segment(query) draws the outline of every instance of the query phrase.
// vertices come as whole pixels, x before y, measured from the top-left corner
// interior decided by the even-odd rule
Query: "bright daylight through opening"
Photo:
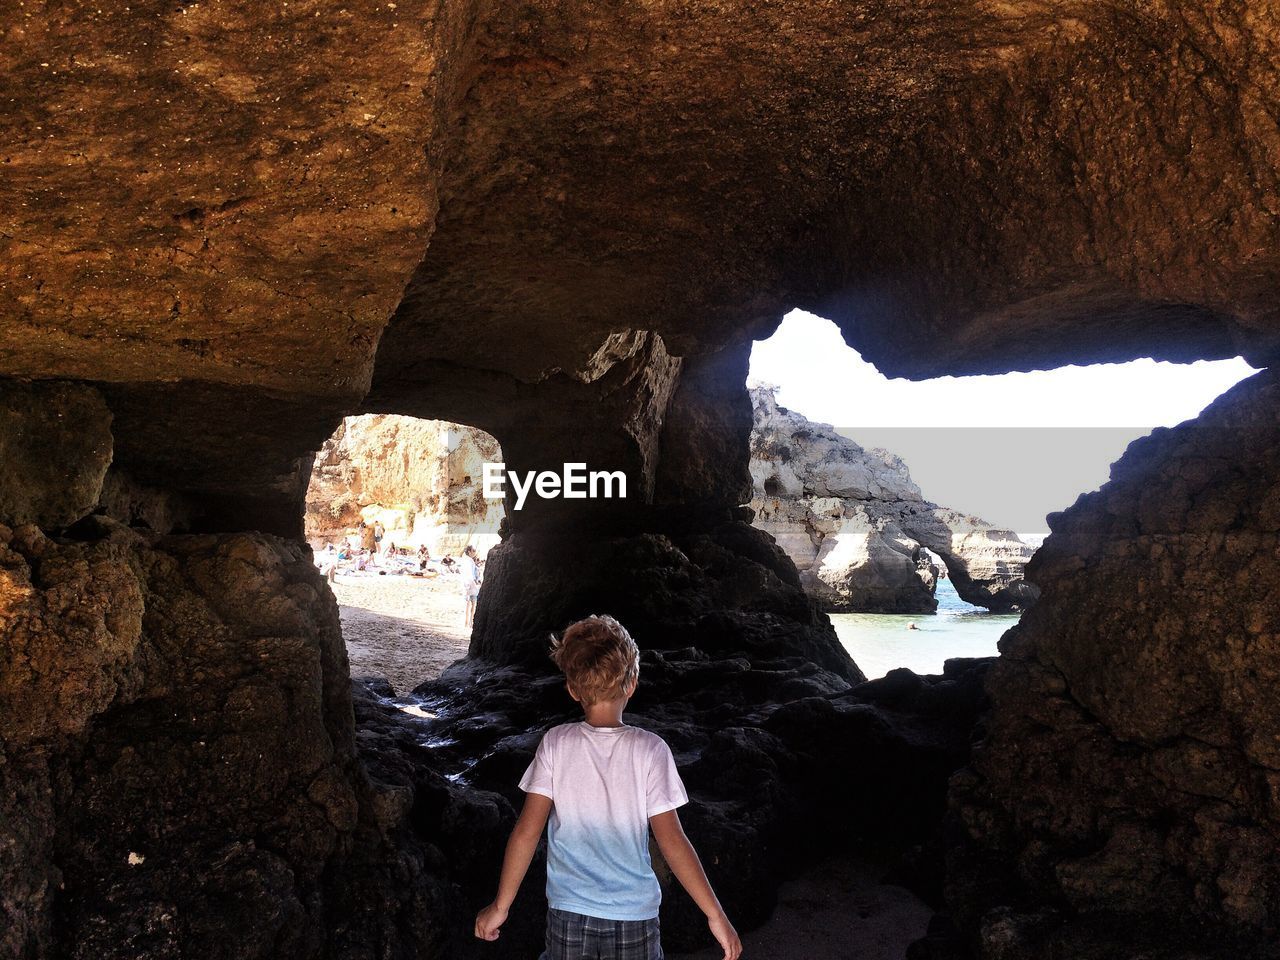
[[[1023,578],[1026,562],[1048,533],[1045,517],[1099,486],[1131,440],[1192,417],[1222,392],[1255,371],[1241,359],[1178,364],[1147,361],[980,377],[947,377],[921,382],[886,379],[844,342],[834,323],[794,310],[770,339],[755,343],[750,370],[754,416],[752,469],[756,526],[772,535],[797,565],[804,588],[827,608],[843,645],[871,678],[903,666],[919,673],[940,673],[947,658],[995,656],[997,640],[1034,600],[1037,590]]]

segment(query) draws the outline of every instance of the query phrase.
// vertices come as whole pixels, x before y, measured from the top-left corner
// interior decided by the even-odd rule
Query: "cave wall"
[[[1260,368],[1276,355],[1276,198],[1280,193],[1280,132],[1274,107],[1280,97],[1275,10],[1268,4],[1206,4],[1163,0],[1139,4],[1010,5],[973,40],[1003,35],[1007,47],[967,50],[988,58],[989,70],[934,87],[914,126],[891,124],[883,141],[845,181],[845,199],[830,221],[831,255],[815,265],[822,289],[804,305],[838,322],[850,343],[887,375],[918,378],[1123,360],[1137,355],[1182,361],[1243,354]]]
[[[13,106],[0,121],[5,144],[0,200],[0,376],[82,381],[101,385],[117,421],[116,464],[152,487],[193,492],[209,530],[263,529],[294,536],[307,459],[366,393],[382,328],[427,247],[438,207],[443,122],[450,110],[477,6],[465,0],[415,0],[356,9],[306,2],[277,7],[110,1],[86,8],[39,0],[0,11],[0,95]]]
[[[952,801],[957,839],[951,856],[950,897],[983,958],[1128,956],[1127,950],[1169,948],[1169,956],[1256,955],[1280,930],[1280,697],[1280,619],[1280,375],[1266,370],[1236,386],[1194,420],[1138,440],[1113,467],[1111,482],[1051,519],[1052,533],[1027,570],[1043,591],[1039,601],[1005,637],[987,686],[993,703],[985,738],[969,770],[953,782]]]
[[[1276,352],[1276,319],[1268,297],[1275,281],[1276,28],[1264,7],[1181,3],[965,4],[932,1],[921,4],[651,4],[623,10],[542,1],[496,9],[476,27],[473,69],[448,134],[451,165],[430,257],[418,268],[387,330],[374,378],[374,391],[405,392],[453,365],[506,372],[525,381],[576,369],[619,329],[652,329],[678,356],[703,355],[745,335],[761,335],[788,306],[802,305],[837,320],[849,342],[891,374],[916,377],[1022,369],[1150,355],[1180,359],[1247,354],[1259,362]]]
[[[20,483],[24,498],[0,497],[0,725],[0,952],[13,957],[136,957],[285,958],[407,956],[405,950],[439,951],[449,887],[428,843],[389,841],[403,816],[393,793],[369,780],[357,758],[348,668],[335,602],[302,543],[263,534],[170,535],[109,517],[110,508],[139,501],[137,485],[115,484],[96,513],[113,440],[104,401],[91,387],[10,383],[1,440],[9,464],[34,466],[4,477]]]

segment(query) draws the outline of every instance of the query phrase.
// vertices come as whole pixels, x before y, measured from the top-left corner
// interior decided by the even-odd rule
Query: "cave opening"
[[[1026,567],[1049,532],[1048,517],[1106,481],[1110,466],[1133,441],[1157,428],[1195,417],[1205,405],[1255,370],[1241,358],[1183,364],[1142,361],[988,376],[948,377],[911,381],[888,379],[845,343],[835,323],[813,314],[793,310],[770,338],[755,342],[748,381],[753,410],[751,457],[753,524],[773,537],[795,563],[806,592],[826,609],[842,643],[869,678],[879,677],[898,667],[937,675],[950,658],[995,656],[999,640],[1040,594]]]
[[[501,463],[503,454],[496,439],[478,428],[446,421],[379,413],[345,417],[316,454],[310,473],[305,500],[305,536],[339,606],[342,631],[354,677],[387,684],[392,694],[405,695],[466,655],[471,631],[466,618],[465,551],[473,548],[481,577],[490,550],[499,542],[506,502],[485,496],[481,480],[485,463]]]

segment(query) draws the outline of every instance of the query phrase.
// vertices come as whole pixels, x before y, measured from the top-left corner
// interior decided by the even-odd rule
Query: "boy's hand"
[[[708,925],[713,935],[724,951],[723,960],[738,960],[742,953],[742,946],[738,934],[723,912],[721,912],[708,918]]]
[[[483,940],[492,941],[498,939],[500,927],[507,919],[508,911],[500,907],[497,903],[493,902],[477,914],[475,926],[475,936]]]

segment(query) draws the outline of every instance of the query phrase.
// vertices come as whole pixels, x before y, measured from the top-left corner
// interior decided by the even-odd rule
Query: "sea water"
[[[938,601],[937,614],[830,614],[838,638],[869,679],[881,677],[897,667],[906,667],[919,674],[940,674],[945,660],[957,657],[982,657],[998,655],[997,642],[1006,630],[1018,622],[1019,614],[995,614],[961,600],[948,577],[938,581],[935,595]],[[912,622],[917,629],[907,629]]]

